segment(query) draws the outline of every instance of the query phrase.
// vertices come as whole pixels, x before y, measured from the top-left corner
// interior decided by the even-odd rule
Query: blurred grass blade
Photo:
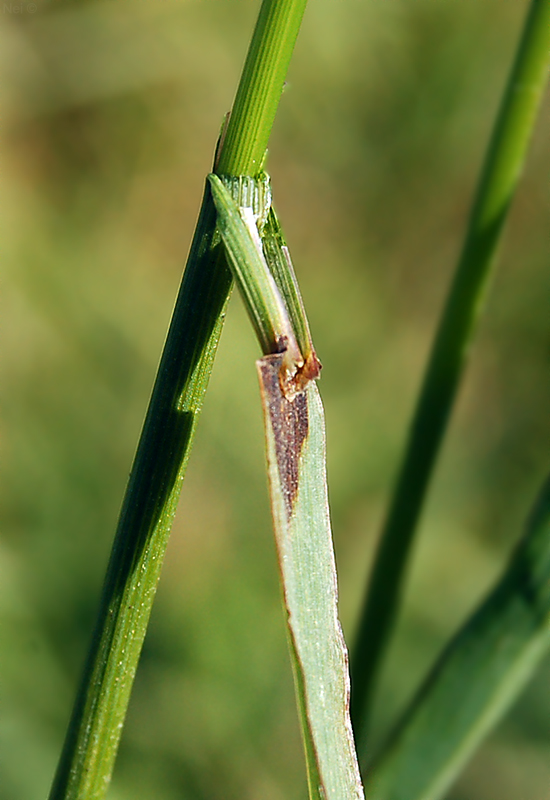
[[[222,327],[231,281],[224,250],[216,233],[216,212],[209,187],[207,188],[123,504],[106,578],[96,627],[50,795],[50,800],[102,800],[107,793],[130,695],[197,422],[202,405]],[[307,0],[263,0],[225,137],[218,151],[216,169],[227,175],[256,175],[263,157]]]
[[[543,490],[528,525],[526,535],[517,548],[504,575],[482,605],[447,647],[368,774],[367,794],[370,800],[439,800],[476,747],[518,694],[550,645],[550,480]]]
[[[382,661],[398,614],[414,534],[483,303],[499,237],[520,177],[527,149],[545,87],[550,57],[550,0],[532,0],[523,33],[488,150],[470,219],[464,247],[435,340],[411,428],[405,454],[376,557],[359,624],[357,640],[352,656],[352,716],[361,752]]]
[[[311,382],[290,400],[283,393],[279,377],[284,355],[276,354],[257,361],[265,423],[268,470],[274,525],[295,681],[306,755],[310,800],[358,800],[363,797],[349,714],[349,682],[347,653],[337,614],[337,584],[328,505],[325,462],[325,438],[323,408],[316,384]]]

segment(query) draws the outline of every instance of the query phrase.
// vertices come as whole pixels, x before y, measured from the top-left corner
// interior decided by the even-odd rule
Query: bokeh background
[[[1,281],[0,800],[46,798],[93,623],[115,524],[223,114],[229,110],[260,0],[106,0],[82,2],[7,0],[0,15],[2,277]],[[433,331],[456,259],[477,174],[527,4],[520,0],[310,0],[274,131],[269,158],[277,207],[289,240],[324,369],[321,384],[328,425],[328,464],[343,625],[349,642]],[[232,297],[134,690],[112,787],[110,800],[298,800],[305,797],[304,770],[281,607],[264,472],[263,437],[254,363],[259,351],[238,297]],[[550,463],[550,110],[547,96],[504,240],[486,311],[422,523],[406,604],[378,703],[376,731],[379,740],[447,638],[482,597],[505,562]],[[550,665],[548,661],[448,794],[448,800],[543,800],[550,797]]]

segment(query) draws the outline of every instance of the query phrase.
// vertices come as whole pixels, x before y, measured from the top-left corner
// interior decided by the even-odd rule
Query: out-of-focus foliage
[[[257,0],[118,0],[22,3],[2,3],[0,18],[2,256],[0,358],[1,424],[0,653],[0,800],[29,800],[47,795],[91,629],[115,523],[221,120],[231,101],[258,6]],[[326,406],[330,487],[344,626],[349,639],[437,315],[456,259],[474,184],[526,7],[524,0],[310,0],[268,158],[276,202],[292,250],[324,372],[320,386]],[[305,779],[268,510],[254,335],[236,296],[231,303],[136,683],[111,793],[112,800],[292,800],[304,797]],[[447,637],[478,601],[503,564],[550,461],[550,245],[550,114],[547,100],[501,250],[500,266],[424,519],[404,614],[379,702],[377,729],[380,737]],[[550,661],[450,792],[447,800],[541,800],[550,785]]]

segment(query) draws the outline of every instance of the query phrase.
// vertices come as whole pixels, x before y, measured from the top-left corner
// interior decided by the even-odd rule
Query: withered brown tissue
[[[298,392],[290,401],[282,392],[280,376],[285,354],[273,354],[256,361],[260,377],[261,390],[264,395],[264,405],[269,414],[274,437],[276,457],[281,485],[283,489],[287,519],[291,518],[298,488],[298,478],[299,460],[304,442],[308,434],[309,427],[307,401],[305,391]]]

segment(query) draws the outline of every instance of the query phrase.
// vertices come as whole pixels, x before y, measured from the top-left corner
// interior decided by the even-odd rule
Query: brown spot
[[[304,390],[309,381],[319,379],[322,365],[315,352],[313,350],[307,357],[302,367],[298,371],[295,378],[295,381],[300,390]]]
[[[310,352],[305,361],[300,355],[299,361],[294,357],[291,349],[287,349],[282,360],[279,372],[279,378],[282,390],[287,399],[292,400],[298,392],[303,392],[311,380],[315,380],[319,378],[322,366],[314,351]]]
[[[276,458],[280,481],[284,496],[287,518],[291,517],[298,490],[299,460],[309,428],[307,400],[304,390],[299,390],[290,398],[283,393],[280,376],[284,361],[284,354],[274,354],[263,358],[257,362],[265,410],[268,415],[274,438]]]

